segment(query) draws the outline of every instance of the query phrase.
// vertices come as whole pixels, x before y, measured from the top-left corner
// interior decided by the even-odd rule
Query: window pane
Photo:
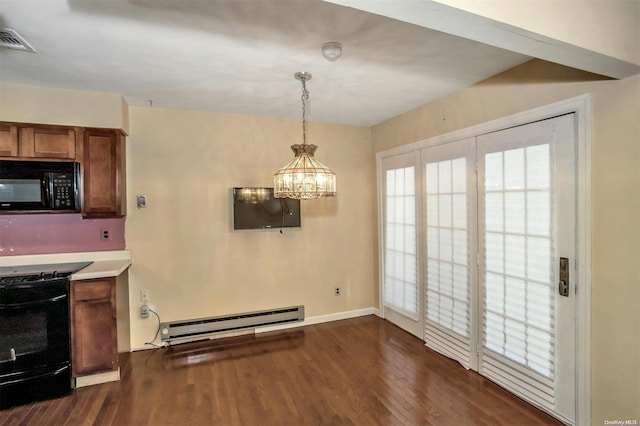
[[[486,230],[481,237],[484,241],[484,269],[483,284],[485,311],[483,326],[485,347],[552,379],[554,374],[553,366],[554,284],[552,225],[553,209],[552,190],[549,186],[554,180],[549,167],[549,144],[485,154],[486,178],[485,185],[485,207],[484,211]]]
[[[415,169],[411,167],[387,170],[386,175],[387,180],[385,198],[386,207],[385,212],[385,255],[384,298],[384,305],[403,313],[416,316],[418,307],[417,294],[417,246],[416,223],[415,186]]]
[[[466,157],[426,164],[425,170],[427,182],[426,187],[426,221],[428,225],[426,229],[427,252],[426,273],[426,313],[427,319],[467,339],[470,335],[470,285],[468,246],[467,197],[466,191],[467,169]]]

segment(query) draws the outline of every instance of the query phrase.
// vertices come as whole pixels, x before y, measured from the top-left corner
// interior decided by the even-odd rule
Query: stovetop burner
[[[47,273],[41,272],[40,274],[13,276],[0,277],[0,284],[17,284],[22,283],[42,281],[43,282],[53,280],[60,278],[65,278],[71,275],[71,272],[58,273],[56,270],[51,273]]]
[[[48,282],[65,279],[74,273],[84,268],[93,262],[75,262],[73,263],[61,263],[55,264],[33,265],[5,267],[0,267],[0,284],[18,284],[43,282]]]

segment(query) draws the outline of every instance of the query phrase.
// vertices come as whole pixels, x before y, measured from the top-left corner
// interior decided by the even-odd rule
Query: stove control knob
[[[43,280],[46,278],[46,274],[43,272],[41,272],[38,277],[38,279]]]
[[[58,275],[58,271],[53,271],[52,276],[51,274],[52,278],[58,278],[59,274]]]

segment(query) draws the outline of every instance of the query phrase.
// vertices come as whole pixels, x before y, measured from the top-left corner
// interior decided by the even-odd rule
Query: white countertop
[[[132,264],[131,259],[121,259],[117,260],[111,260],[95,261],[90,265],[71,275],[70,280],[81,280],[108,277],[114,277],[119,275],[127,269]]]
[[[0,257],[0,266],[5,267],[16,266],[39,265],[78,262],[93,262],[92,264],[71,275],[70,280],[79,280],[118,276],[128,268],[132,262],[132,256],[130,250],[87,252],[16,256],[4,256]]]

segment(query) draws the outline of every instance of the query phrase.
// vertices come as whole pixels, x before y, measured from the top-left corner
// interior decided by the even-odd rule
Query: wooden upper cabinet
[[[19,155],[18,142],[18,127],[10,124],[0,123],[0,156],[11,157],[16,157]]]
[[[84,218],[98,218],[121,217],[126,215],[126,198],[125,135],[122,130],[114,129],[90,128],[10,122],[0,122],[0,158],[33,160],[71,161],[80,162],[82,173],[82,214]]]
[[[78,138],[81,129],[75,127],[22,123],[0,122],[0,157],[10,157],[22,159],[63,160],[76,160],[77,146],[81,142]]]
[[[82,212],[85,217],[120,217],[126,215],[125,188],[125,158],[124,135],[120,130],[100,129],[84,129],[82,148],[83,184],[83,205]]]
[[[35,126],[20,128],[19,136],[20,148],[20,157],[37,158],[68,159],[76,159],[76,129],[59,126]]]

